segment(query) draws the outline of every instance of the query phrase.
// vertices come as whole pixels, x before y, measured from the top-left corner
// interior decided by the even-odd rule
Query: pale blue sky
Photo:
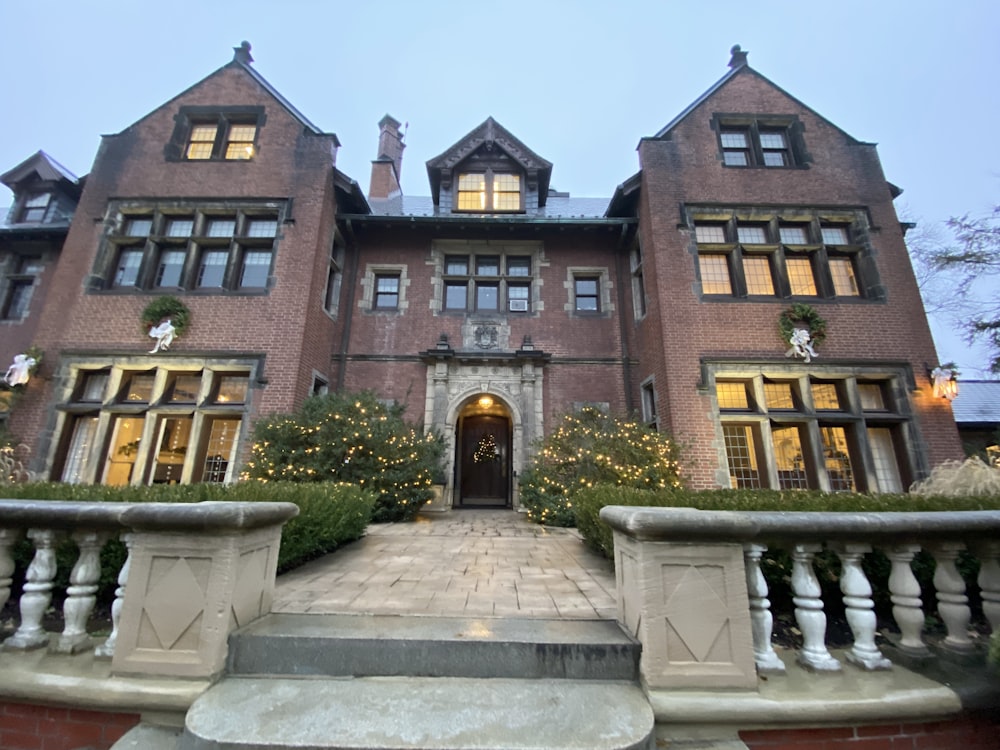
[[[579,197],[610,196],[616,186],[638,169],[635,148],[641,137],[655,133],[726,72],[730,46],[740,43],[754,68],[858,139],[877,142],[887,178],[906,190],[896,205],[924,224],[939,224],[954,214],[987,212],[1000,198],[1000,97],[998,93],[1000,6],[995,0],[838,0],[834,2],[699,2],[512,0],[497,4],[424,0],[367,2],[186,0],[164,3],[117,0],[8,2],[0,6],[0,70],[3,76],[3,117],[0,123],[0,172],[42,148],[79,176],[88,173],[102,134],[117,132],[227,62],[242,39],[251,41],[256,69],[320,128],[337,133],[342,143],[337,166],[366,188],[377,146],[377,122],[386,112],[409,124],[403,167],[403,191],[414,196],[429,194],[424,164],[491,115],[554,166],[552,185]],[[985,359],[943,323],[934,324],[941,360],[956,360],[970,377]],[[10,193],[0,185],[0,206],[10,204]]]

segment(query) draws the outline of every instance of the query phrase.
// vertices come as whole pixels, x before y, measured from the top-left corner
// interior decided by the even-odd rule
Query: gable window
[[[854,373],[795,374],[779,368],[774,374],[725,373],[726,365],[716,372],[716,404],[730,487],[760,487],[787,490],[811,488],[827,491],[900,492],[905,485],[906,444],[903,435],[910,417],[886,394],[890,391],[905,393],[905,373],[870,373],[868,381],[856,381]]]
[[[523,210],[522,189],[521,176],[517,174],[487,171],[480,173],[463,173],[458,176],[456,210],[461,211],[492,212],[514,212]]]
[[[793,146],[792,125],[795,119],[786,117],[754,119],[743,116],[719,117],[718,135],[722,161],[725,166],[736,167],[763,167],[767,168],[796,166],[797,162]]]
[[[51,200],[51,193],[36,193],[28,195],[25,199],[18,218],[18,222],[25,223],[39,223],[44,220]]]
[[[194,123],[190,130],[184,157],[188,160],[248,160],[254,157],[257,126],[254,122],[231,122],[224,119],[220,121]]]
[[[377,274],[375,277],[375,292],[373,305],[375,309],[392,310],[398,309],[400,278],[398,274]]]
[[[250,206],[235,210],[204,204],[199,206],[128,207],[124,210],[137,210],[136,214],[122,216],[118,230],[109,235],[107,249],[99,257],[95,273],[108,279],[108,288],[131,288],[158,290],[203,290],[259,292],[267,290],[277,241],[278,215],[275,210]],[[105,265],[110,257],[111,267]]]
[[[442,301],[442,311],[482,311],[529,312],[531,308],[531,280],[532,258],[527,255],[490,252],[492,253],[448,254],[443,258]]]

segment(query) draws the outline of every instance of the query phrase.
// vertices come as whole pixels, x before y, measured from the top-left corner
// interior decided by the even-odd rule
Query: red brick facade
[[[997,721],[971,716],[955,720],[919,723],[887,724],[805,729],[751,730],[740,732],[740,737],[750,750],[953,750],[959,748],[966,750],[992,750],[997,747]]]
[[[97,711],[9,702],[0,702],[0,746],[6,750],[76,750],[84,747],[96,750],[108,750],[123,735],[139,722],[139,716],[135,714]]]
[[[407,407],[408,417],[440,430],[450,445],[444,504],[461,504],[456,453],[466,420],[486,413],[510,422],[509,477],[524,468],[535,442],[565,413],[590,402],[617,413],[637,412],[684,442],[686,476],[691,486],[800,486],[868,491],[903,489],[938,463],[962,453],[948,403],[932,397],[924,366],[938,363],[899,225],[874,145],[856,141],[746,65],[738,65],[670,125],[639,143],[640,170],[609,201],[585,203],[548,189],[552,166],[491,119],[427,163],[432,198],[415,200],[397,193],[404,145],[397,120],[383,117],[369,199],[335,168],[336,136],[321,132],[293,109],[238,54],[236,59],[101,145],[40,313],[34,342],[46,352],[45,366],[10,423],[18,435],[33,436],[38,472],[69,481],[232,481],[247,450],[255,417],[293,409],[314,390],[368,388]],[[165,290],[175,294],[190,311],[192,324],[167,352],[154,353],[138,322],[145,307]],[[795,302],[808,303],[826,322],[826,337],[811,363],[788,356],[777,326],[780,314]],[[212,228],[220,216],[231,222],[225,289],[201,289],[205,254],[221,245]],[[231,158],[223,142],[201,141],[205,155],[192,157],[204,125],[217,139],[234,127],[250,128],[249,158]],[[271,262],[265,284],[243,289],[243,263],[255,247]],[[179,288],[160,288],[167,249],[188,252]],[[731,293],[711,292],[702,263],[724,264]],[[243,403],[219,395],[220,382],[235,375],[248,382]],[[273,241],[243,236],[260,216],[273,223]],[[188,412],[160,408],[183,400],[179,383],[199,394]],[[809,293],[794,287],[804,262],[817,287]],[[746,406],[724,402],[719,387],[743,389]],[[125,268],[128,249],[144,253],[139,271]],[[751,242],[734,236],[751,226],[769,234]],[[182,243],[171,228],[179,217],[192,224]],[[717,226],[720,239],[705,243],[698,226]],[[517,506],[516,481],[497,503]],[[798,243],[778,234],[788,227],[803,234]],[[474,405],[486,394],[496,401],[485,412]],[[197,459],[184,458],[184,439],[197,449]],[[844,240],[820,239],[831,224]],[[141,243],[129,233],[148,219]],[[787,404],[776,406],[774,387],[787,393]],[[238,424],[238,441],[224,434]]]

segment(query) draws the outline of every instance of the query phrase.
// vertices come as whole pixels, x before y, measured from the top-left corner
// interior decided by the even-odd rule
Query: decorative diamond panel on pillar
[[[205,593],[187,560],[183,557],[172,561],[169,568],[150,588],[146,596],[145,611],[148,621],[163,649],[169,650],[204,610],[205,606]]]
[[[262,599],[266,576],[268,558],[270,547],[264,547],[244,553],[240,558],[232,605],[232,613],[237,627],[242,627],[263,614],[263,604]]]
[[[728,634],[728,608],[726,604],[724,572],[720,566],[664,566],[663,578],[671,584],[665,594],[665,625],[667,629],[667,650],[669,662],[681,662],[730,661],[732,657],[727,638],[720,639],[720,634]]]

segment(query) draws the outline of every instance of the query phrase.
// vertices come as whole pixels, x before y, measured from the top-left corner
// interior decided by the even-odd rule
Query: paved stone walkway
[[[576,529],[546,528],[530,523],[515,511],[477,510],[453,510],[445,513],[420,515],[414,523],[373,524],[364,538],[278,578],[273,611],[289,613],[340,613],[572,619],[614,619],[616,615],[615,581],[610,562],[586,549]]]

